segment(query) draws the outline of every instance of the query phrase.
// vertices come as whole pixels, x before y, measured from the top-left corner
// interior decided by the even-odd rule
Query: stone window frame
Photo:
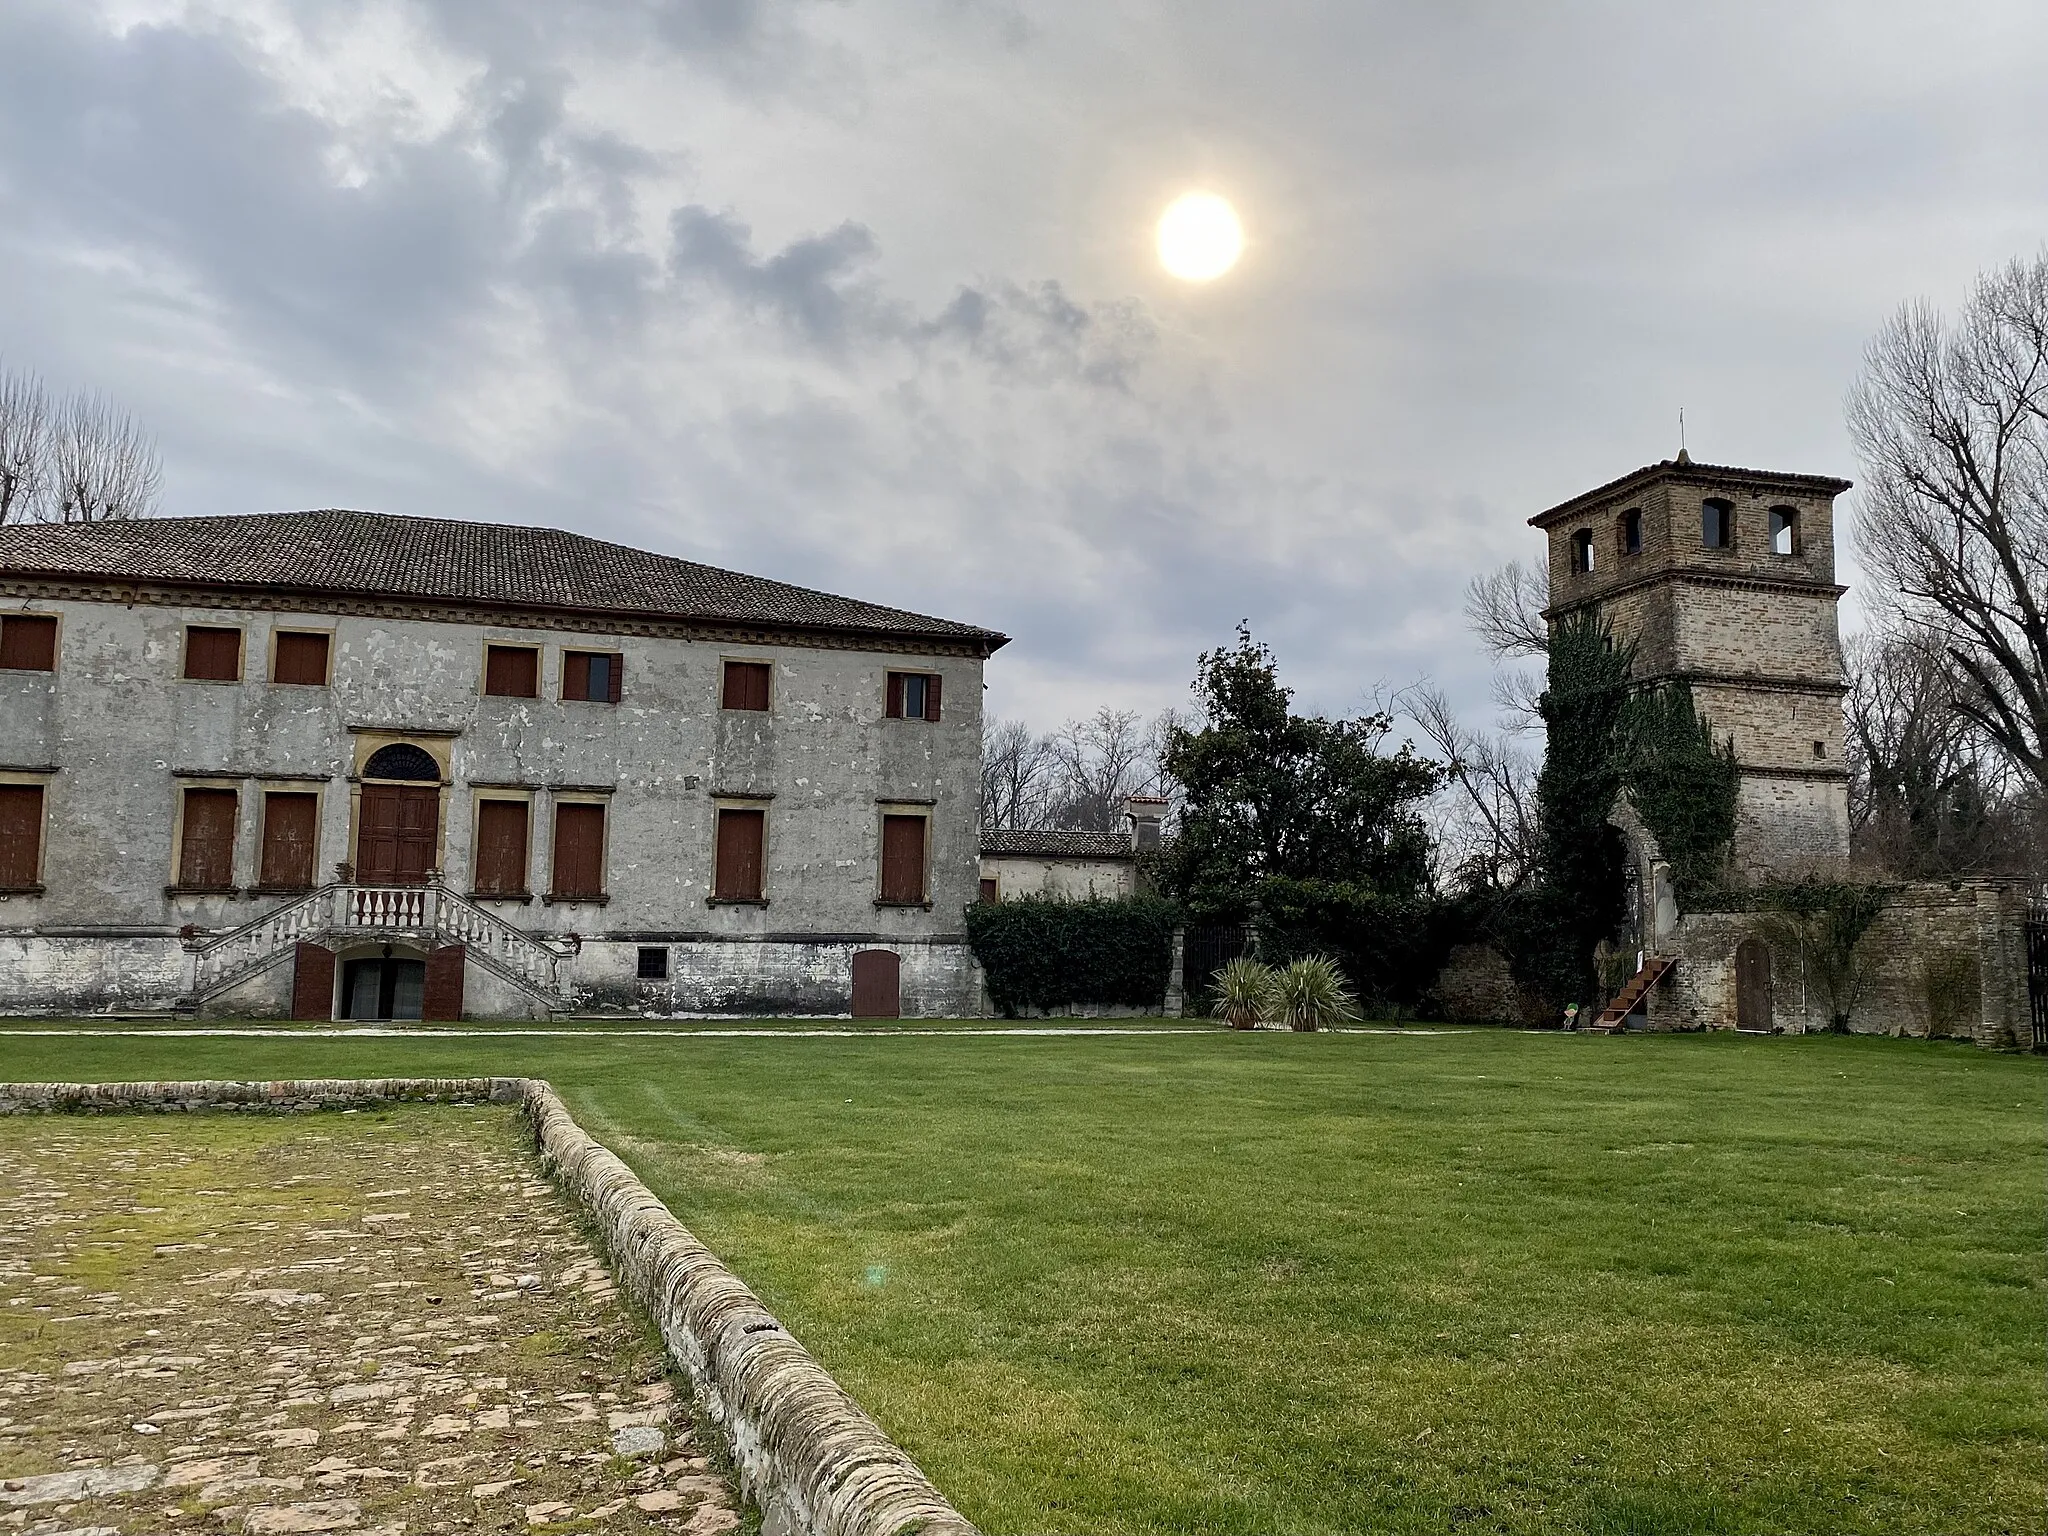
[[[163,893],[170,898],[205,896],[239,898],[248,893],[235,883],[235,872],[245,866],[244,834],[248,823],[247,775],[180,772],[173,777],[173,810],[169,876]],[[232,792],[236,797],[234,833],[230,843],[229,883],[223,886],[189,887],[181,882],[189,790]]]
[[[771,903],[769,892],[771,866],[770,859],[773,832],[772,793],[750,793],[742,791],[719,791],[711,795],[711,865],[706,907],[731,906],[768,907]],[[756,897],[726,897],[718,895],[718,828],[721,813],[727,810],[760,812],[761,816],[761,868],[760,895]]]
[[[736,714],[774,714],[779,688],[775,660],[771,657],[740,654],[721,654],[718,659],[718,707],[722,712]],[[743,709],[725,704],[728,669],[735,664],[762,667],[767,672],[768,700],[761,710]]]
[[[527,905],[535,900],[534,881],[537,788],[530,786],[471,782],[470,787],[470,804],[467,899],[480,903],[512,903]],[[480,835],[483,804],[486,800],[524,803],[527,807],[527,823],[524,865],[525,889],[517,893],[484,892],[478,885],[478,862],[482,851]],[[610,833],[609,816],[607,812],[607,841]]]
[[[266,640],[266,652],[265,681],[267,686],[301,688],[332,688],[337,631],[333,625],[324,626],[293,623],[272,624]],[[284,634],[326,636],[328,644],[323,679],[319,684],[281,682],[276,678],[278,639]]]
[[[616,708],[623,696],[623,674],[624,650],[619,646],[563,644],[559,646],[555,670],[555,701],[564,704],[593,704]],[[571,698],[566,691],[570,658],[578,655],[588,657],[605,657],[609,663],[606,694],[602,697]],[[620,694],[619,700],[612,697],[614,690]]]
[[[876,834],[875,886],[874,905],[877,909],[933,911],[932,878],[934,863],[934,842],[935,802],[927,799],[884,799],[877,801],[874,827]],[[882,885],[884,870],[886,821],[892,817],[915,817],[924,820],[922,885],[923,899],[913,902],[885,899]]]
[[[544,906],[605,906],[611,901],[610,878],[610,852],[615,830],[613,808],[614,791],[607,787],[549,787],[547,797],[548,855],[547,888],[540,898]],[[598,865],[601,887],[596,893],[560,894],[556,893],[555,844],[558,833],[558,811],[563,805],[596,805],[603,813],[602,834],[598,852]],[[529,864],[529,884],[533,883],[533,870]]]
[[[181,683],[205,686],[238,686],[246,679],[247,659],[247,629],[245,624],[188,620],[182,624],[178,679]],[[202,678],[189,675],[191,638],[194,630],[231,631],[238,637],[235,675],[230,678]]]
[[[325,825],[327,781],[304,778],[256,776],[253,792],[257,800],[254,858],[257,883],[248,888],[251,895],[278,894],[303,894],[320,886],[321,861],[319,855]],[[312,794],[315,799],[314,828],[315,842],[311,883],[304,887],[277,887],[262,885],[261,881],[269,808],[269,797],[274,794]]]
[[[547,646],[542,642],[494,638],[485,636],[479,650],[478,698],[497,698],[538,702],[545,692]],[[490,658],[493,650],[519,650],[534,653],[534,692],[530,694],[500,694],[491,692],[489,686]]]
[[[42,792],[37,842],[37,862],[34,882],[25,886],[0,888],[0,902],[16,897],[41,898],[46,894],[45,878],[49,853],[49,828],[53,820],[52,809],[53,791],[59,771],[56,767],[41,768],[0,768],[0,786],[41,788]]]
[[[21,676],[38,675],[56,677],[62,669],[63,645],[67,616],[58,610],[20,608],[10,609],[0,616],[0,623],[9,618],[53,619],[56,624],[52,645],[51,666],[47,669],[8,668],[3,675],[11,674]]]

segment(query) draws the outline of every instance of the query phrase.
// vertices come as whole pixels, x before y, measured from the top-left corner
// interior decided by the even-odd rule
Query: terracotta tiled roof
[[[393,597],[540,610],[587,612],[976,643],[994,651],[1007,637],[983,628],[850,599],[549,528],[410,517],[340,509],[248,515],[108,521],[82,525],[30,524],[0,528],[0,576],[94,578],[302,593]]]
[[[982,854],[1056,858],[1115,859],[1133,857],[1132,841],[1128,833],[1119,831],[1030,830],[1010,828],[983,828],[980,845]]]

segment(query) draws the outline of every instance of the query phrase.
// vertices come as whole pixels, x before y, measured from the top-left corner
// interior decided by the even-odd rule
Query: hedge
[[[1277,966],[1316,953],[1334,959],[1369,1014],[1416,1009],[1444,963],[1456,932],[1452,913],[1424,899],[1380,894],[1350,882],[1273,878],[1259,884],[1256,923],[1259,957]]]
[[[1172,938],[1180,917],[1174,903],[1152,895],[1116,900],[1067,901],[1043,896],[968,907],[966,918],[969,941],[986,974],[991,998],[1007,1018],[1021,1011],[1085,1003],[1155,1009],[1163,1004],[1172,964]]]

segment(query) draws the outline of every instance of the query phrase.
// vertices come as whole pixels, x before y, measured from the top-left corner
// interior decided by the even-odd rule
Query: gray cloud
[[[1700,453],[1802,469],[1851,470],[1837,408],[1864,336],[1899,298],[1957,291],[1973,271],[2048,234],[2028,146],[2048,129],[2036,77],[2048,27],[2030,8],[1988,6],[1942,29],[1905,4],[1679,15],[1594,3],[1530,14],[1378,4],[1269,10],[1194,4],[1157,17],[1097,8],[910,0],[853,9],[746,1],[269,6],[118,26],[88,6],[31,1],[0,12],[0,350],[64,382],[107,386],[164,436],[174,511],[332,503],[547,521],[998,626],[1019,636],[992,669],[993,703],[1048,724],[1101,703],[1178,702],[1196,653],[1249,617],[1309,698],[1334,709],[1426,670],[1483,707],[1485,668],[1462,631],[1457,596],[1472,570],[1532,548],[1527,512],[1672,449],[1681,404]],[[1145,257],[1146,225],[1166,195],[1197,182],[1238,198],[1254,237],[1243,271],[1201,294],[1174,288]]]

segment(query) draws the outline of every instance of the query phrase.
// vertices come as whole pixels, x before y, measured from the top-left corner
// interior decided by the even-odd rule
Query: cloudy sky
[[[7,0],[0,8],[0,356],[61,386],[103,386],[160,436],[173,514],[331,505],[539,522],[1001,628],[1016,638],[991,666],[990,708],[1046,727],[1103,703],[1149,710],[1184,701],[1194,656],[1248,618],[1308,701],[1337,711],[1423,673],[1483,710],[1485,664],[1463,630],[1459,594],[1473,572],[1536,550],[1528,513],[1675,449],[1681,406],[1695,458],[1854,476],[1840,405],[1870,331],[1909,296],[1955,302],[1979,268],[2037,250],[2048,233],[2048,9],[2034,0],[1728,4],[1141,0],[365,0]],[[1251,243],[1230,277],[1192,288],[1158,269],[1151,228],[1169,199],[1193,187],[1232,199]]]

